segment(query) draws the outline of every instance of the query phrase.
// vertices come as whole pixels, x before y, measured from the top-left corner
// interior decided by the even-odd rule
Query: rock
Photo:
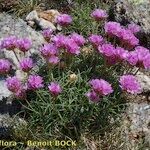
[[[128,123],[130,125],[125,124],[126,128],[127,128],[126,131],[127,131],[126,133],[128,137],[129,142],[130,142],[134,145],[138,144],[136,143],[138,142],[134,140],[136,139],[138,140],[143,139],[145,142],[146,143],[150,144],[150,134],[149,130],[150,116],[150,105],[147,103],[139,103],[141,104],[135,103],[129,103],[128,106],[128,108],[126,112],[127,113]]]
[[[42,18],[52,23],[55,23],[56,21],[56,17],[61,14],[56,10],[52,9],[51,10],[47,10],[42,12],[38,12],[39,19],[40,18]]]
[[[31,11],[28,15],[27,14],[26,21],[34,21],[39,20],[38,14],[36,10]]]
[[[50,22],[42,18],[41,18],[35,23],[37,23],[39,27],[43,30],[49,28],[51,28],[54,32],[56,29],[56,28],[53,23]]]
[[[52,9],[50,10],[42,11],[38,11],[38,12],[35,10],[31,12],[27,15],[26,20],[29,26],[34,27],[35,24],[36,26],[41,28],[42,30],[45,29],[50,28],[55,31],[56,29],[60,31],[61,30],[62,30],[61,26],[57,25],[56,22],[56,17],[61,14],[56,10]]]
[[[139,82],[140,83],[143,90],[143,92],[147,93],[150,92],[150,76],[147,75],[139,71],[136,75]]]
[[[0,101],[4,98],[6,98],[10,96],[11,96],[12,93],[7,89],[5,82],[6,81],[2,79],[1,81],[0,79]]]

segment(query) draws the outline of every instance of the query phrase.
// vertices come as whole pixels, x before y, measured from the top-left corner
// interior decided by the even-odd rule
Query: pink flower
[[[90,98],[88,99],[94,102],[99,102],[100,101],[100,97],[98,96],[96,92],[92,91],[90,91],[84,95],[88,98]]]
[[[102,36],[98,35],[96,35],[92,34],[88,39],[92,45],[96,48],[103,43],[104,40]]]
[[[119,37],[120,36],[120,32],[122,28],[120,24],[121,23],[113,22],[109,22],[105,23],[105,24],[104,28],[106,33],[110,36],[115,36]]]
[[[101,96],[105,96],[113,92],[113,90],[110,84],[106,81],[102,79],[98,80],[100,79],[94,79],[89,82],[92,88],[97,94]]]
[[[42,31],[42,33],[43,37],[47,40],[49,41],[53,32],[53,30],[49,28]]]
[[[66,48],[68,53],[72,54],[79,55],[80,51],[80,48],[74,40],[70,38],[68,38],[67,40],[66,38],[65,48]]]
[[[76,33],[72,33],[71,35],[71,39],[73,39],[79,46],[83,46],[85,44],[85,40],[83,36]]]
[[[115,49],[113,45],[111,44],[103,44],[103,45],[98,47],[98,51],[104,55],[104,56],[109,57],[115,56]]]
[[[57,56],[51,56],[48,60],[49,63],[53,65],[54,65],[58,64],[60,60],[59,59]]]
[[[120,82],[120,86],[122,89],[123,90],[128,92],[132,94],[136,94],[141,93],[141,87],[135,76],[131,75],[123,75],[122,77],[121,75],[119,82]]]
[[[127,56],[127,62],[131,65],[133,66],[137,64],[138,60],[138,56],[136,52],[134,51],[128,53],[130,54]]]
[[[67,25],[71,24],[72,20],[72,17],[70,15],[66,14],[62,14],[57,17],[57,21],[56,21],[59,25],[64,26],[69,26]]]
[[[1,48],[6,48],[8,50],[13,50],[17,47],[16,46],[17,37],[13,36],[9,36],[11,37],[4,38],[1,43]]]
[[[62,91],[62,90],[59,84],[54,82],[51,82],[49,86],[48,87],[50,93],[54,96],[58,96]]]
[[[5,59],[0,59],[0,74],[6,74],[10,71],[11,67],[11,65],[9,61]]]
[[[107,11],[105,11],[101,9],[97,9],[95,10],[91,13],[91,17],[93,17],[96,21],[100,21],[106,19],[108,16],[106,12]]]
[[[35,75],[30,75],[28,79],[28,84],[27,82],[28,88],[28,89],[35,90],[39,89],[40,88],[44,87],[43,82],[43,78],[41,76]]]
[[[116,48],[114,52],[115,56],[118,62],[119,61],[126,60],[128,56],[128,51],[123,48],[119,47],[116,47]]]
[[[31,58],[23,58],[25,59],[21,60],[20,65],[21,70],[23,70],[25,72],[29,72],[33,67],[33,62]]]
[[[41,53],[44,58],[50,57],[57,54],[57,49],[55,45],[50,43],[51,44],[44,44],[42,48],[40,50]]]
[[[10,77],[6,79],[6,85],[9,91],[10,90],[12,92],[16,93],[21,89],[22,85],[20,80],[15,76],[14,77]]]
[[[128,29],[133,33],[136,33],[140,31],[141,29],[141,27],[139,25],[132,23],[128,25]]]
[[[130,47],[132,48],[133,47],[139,44],[139,41],[135,36],[130,30],[126,29],[122,28],[124,29],[121,29],[119,37],[120,37],[120,40],[123,40],[123,44],[124,43]]]
[[[61,34],[58,34],[52,38],[52,40],[58,49],[59,48],[65,48],[66,39],[69,38]]]
[[[26,90],[25,89],[22,89],[18,90],[15,94],[16,98],[19,99],[26,99]]]
[[[127,58],[127,62],[128,60],[129,64],[134,65],[138,67],[142,67],[143,68],[148,69],[148,65],[149,59],[148,61],[150,53],[149,50],[141,46],[139,46],[135,48],[135,51],[130,52]]]
[[[28,39],[28,38],[24,38],[22,39],[18,39],[17,42],[17,48],[21,50],[22,52],[26,52],[30,49],[32,44],[31,40]]]
[[[146,69],[150,69],[150,54],[148,54],[143,61],[144,68]]]

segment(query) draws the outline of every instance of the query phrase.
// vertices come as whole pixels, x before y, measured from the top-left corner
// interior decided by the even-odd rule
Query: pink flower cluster
[[[11,68],[11,64],[8,60],[4,59],[0,59],[0,74],[5,74],[9,73],[9,72]]]
[[[134,34],[131,28],[131,25],[129,25],[129,29],[127,29],[119,24],[120,23],[114,22],[107,22],[104,27],[106,33],[111,37],[115,37],[119,38],[122,43],[122,45],[123,45],[128,48],[129,48],[129,49],[134,47],[138,45],[139,43],[139,41]],[[137,29],[136,30],[137,32]]]
[[[141,27],[139,25],[132,23],[128,25],[128,29],[133,33],[136,33],[140,31],[141,29]]]
[[[1,48],[6,48],[8,50],[15,50],[13,49],[17,48],[23,52],[24,52],[28,51],[31,47],[32,43],[31,40],[30,40],[27,38],[18,39],[18,38],[14,36],[9,36],[11,37],[7,37],[3,39],[1,44]]]
[[[16,76],[12,76],[14,77],[10,77],[6,79],[6,85],[8,89],[9,90],[14,93],[17,98],[24,99],[26,98],[26,91],[21,82]]]
[[[57,48],[60,48],[66,50],[67,53],[74,55],[78,55],[80,52],[80,46],[83,46],[85,44],[85,40],[83,36],[76,33],[74,33],[69,36],[65,36],[61,34],[59,34],[53,37],[52,40],[54,44],[54,46],[55,44]]]
[[[70,25],[72,21],[72,17],[70,15],[66,14],[62,14],[58,16],[56,20],[57,23],[62,26],[66,26]]]
[[[62,90],[59,84],[55,82],[51,82],[48,86],[49,91],[54,97],[59,95],[62,91]]]
[[[40,49],[41,55],[45,58],[47,62],[53,65],[57,64],[59,62],[59,58],[57,57],[58,51],[57,47],[52,43],[48,43],[50,44],[44,44],[42,48]]]
[[[94,48],[96,48],[100,45],[103,44],[104,40],[102,36],[98,35],[92,34],[88,39],[91,44],[92,44]]]
[[[99,9],[94,10],[91,14],[91,18],[92,16],[96,21],[100,21],[106,19],[108,16],[105,10]]]
[[[119,82],[120,82],[120,86],[122,89],[123,90],[128,92],[132,94],[136,94],[141,93],[142,89],[141,91],[141,87],[135,76],[131,75],[123,75],[122,77],[121,75]]]
[[[115,62],[120,62],[127,59],[128,55],[128,51],[127,51],[123,48],[119,47],[115,48],[112,44],[103,44],[103,45],[98,47],[98,51],[102,54],[103,54],[105,58],[109,65],[110,63],[111,65],[117,63]]]
[[[53,30],[49,28],[44,30],[43,29],[42,34],[43,36],[47,42],[49,42],[51,38],[53,31]]]
[[[37,75],[31,75],[28,77],[28,81],[27,85],[28,89],[32,90],[36,90],[44,87],[43,80],[43,78],[41,76]]]
[[[23,58],[25,59],[21,60],[20,65],[21,70],[23,70],[25,72],[29,72],[33,67],[33,60],[30,58]]]
[[[110,84],[106,81],[102,79],[94,79],[89,82],[89,83],[91,86],[92,90],[90,92],[86,93],[86,96],[91,100],[95,102],[97,102],[101,100],[99,99],[103,96],[105,96],[112,93],[113,91],[113,90]]]
[[[128,63],[133,66],[142,67],[140,68],[150,69],[150,51],[147,49],[141,46],[137,46],[139,47],[136,47],[134,51],[129,52],[127,59]]]

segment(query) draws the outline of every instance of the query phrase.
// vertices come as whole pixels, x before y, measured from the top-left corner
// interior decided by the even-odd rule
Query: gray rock
[[[143,92],[150,92],[150,76],[147,75],[139,71],[136,75],[139,82],[140,83],[143,90]]]
[[[31,11],[28,15],[27,14],[26,21],[34,21],[39,20],[38,14],[36,10]]]
[[[12,93],[7,89],[6,85],[4,80],[0,80],[0,101],[4,98],[6,98],[10,96],[11,96]]]
[[[145,142],[150,144],[150,134],[149,130],[150,116],[150,105],[148,103],[144,103],[144,102],[139,104],[137,103],[130,103],[128,104],[127,115],[130,121],[128,130],[128,134],[133,135],[131,136],[135,136],[135,138],[144,138],[145,140]],[[133,140],[135,139],[131,139],[134,141],[132,142],[136,142]],[[135,144],[137,143],[133,143]]]
[[[53,23],[50,22],[42,18],[41,18],[36,22],[38,25],[38,27],[39,25],[42,30],[49,28],[51,28],[54,32],[56,29],[56,28]]]

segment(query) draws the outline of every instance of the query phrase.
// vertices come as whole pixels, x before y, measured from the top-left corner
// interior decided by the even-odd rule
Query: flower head
[[[8,50],[12,50],[16,48],[16,42],[17,44],[16,40],[17,42],[17,37],[13,36],[9,36],[11,37],[7,37],[3,39],[1,44],[1,48],[6,48]]]
[[[79,55],[80,51],[80,48],[74,40],[70,38],[69,38],[66,40],[65,47],[66,48],[68,53],[72,54]]]
[[[50,43],[51,44],[44,44],[42,48],[40,50],[41,53],[44,58],[50,57],[57,54],[57,49],[55,45]]]
[[[97,9],[95,10],[91,13],[91,17],[93,17],[96,21],[100,21],[106,19],[108,16],[106,12],[107,11],[105,11],[101,9]]]
[[[128,25],[128,29],[133,33],[136,33],[140,31],[141,29],[141,27],[139,25],[132,23]]]
[[[96,35],[92,34],[88,39],[92,45],[96,48],[103,43],[104,40],[102,36],[98,35]]]
[[[54,96],[58,96],[62,91],[62,90],[59,84],[55,82],[51,82],[48,87],[50,93]]]
[[[100,98],[97,94],[97,93],[92,90],[92,91],[87,92],[85,95],[87,98],[90,98],[88,99],[94,102],[99,102],[100,100]]]
[[[83,46],[85,44],[85,40],[83,36],[76,33],[72,33],[71,36],[71,37],[79,46]]]
[[[131,75],[123,75],[122,77],[121,75],[119,82],[120,82],[120,86],[122,89],[123,90],[128,92],[132,94],[136,94],[141,92],[141,87],[135,76]]]
[[[23,70],[25,72],[29,72],[33,67],[33,60],[30,58],[23,58],[25,59],[21,60],[20,65],[21,70]]]
[[[93,90],[99,95],[104,96],[109,94],[113,92],[113,90],[110,84],[106,81],[102,79],[98,80],[100,79],[94,79],[89,82]]]
[[[29,88],[27,89],[36,90],[40,88],[44,87],[43,82],[43,78],[41,76],[37,75],[30,75],[28,79],[28,84],[27,82],[28,87]]]
[[[111,36],[115,36],[119,37],[120,33],[120,32],[122,28],[120,24],[121,23],[113,22],[109,21],[111,22],[107,22],[104,27],[106,33]]]
[[[30,49],[32,44],[31,40],[28,39],[28,38],[24,38],[22,39],[18,39],[17,42],[17,48],[21,50],[22,52],[26,52]]]
[[[72,17],[70,15],[66,14],[62,14],[58,16],[56,20],[58,21],[56,21],[59,25],[64,26],[69,26],[67,25],[71,24],[72,20]]]
[[[54,31],[50,28],[43,30],[42,33],[43,37],[48,41],[49,41],[53,32]]]
[[[48,58],[48,63],[53,64],[51,65],[55,65],[58,64],[60,60],[59,59],[57,56],[50,56],[52,57]]]
[[[103,45],[98,47],[98,51],[103,54],[103,55],[107,57],[111,57],[115,55],[115,49],[113,45],[111,44],[103,44]]]
[[[26,99],[26,90],[22,88],[23,89],[18,90],[15,94],[15,97],[18,99]]]
[[[67,37],[65,35],[61,34],[58,34],[51,39],[57,48],[65,48],[65,45]]]
[[[0,74],[5,74],[9,72],[11,68],[11,65],[9,61],[5,59],[0,59]]]
[[[15,76],[14,77],[10,77],[6,79],[6,85],[9,91],[10,90],[12,92],[16,93],[21,89],[22,85],[20,80]]]

